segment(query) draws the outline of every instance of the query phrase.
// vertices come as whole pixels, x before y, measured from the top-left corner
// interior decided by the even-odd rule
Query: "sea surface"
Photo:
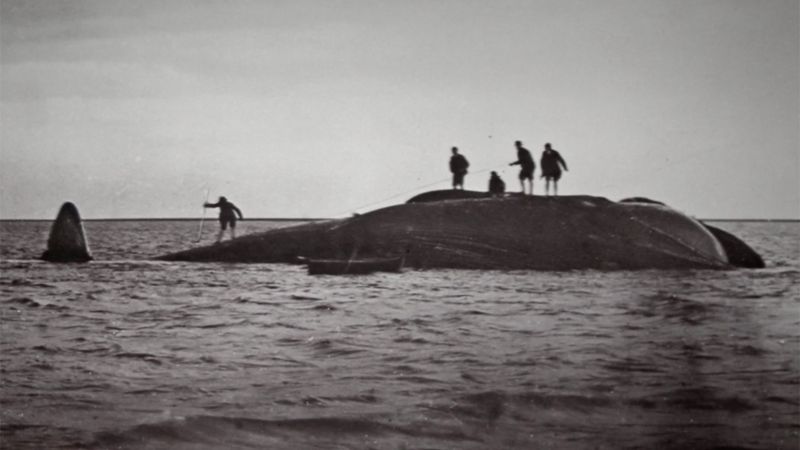
[[[197,245],[198,221],[98,221],[85,224],[95,261],[87,264],[53,264],[35,260],[45,248],[48,222],[0,222],[0,448],[176,449],[596,449],[663,448],[798,449],[800,441],[800,223],[724,222],[713,224],[738,235],[763,255],[769,267],[761,270],[703,271],[568,271],[564,272],[432,270],[362,276],[308,276],[301,265],[157,262],[148,258]],[[238,230],[243,234],[289,224],[283,222],[244,221]],[[216,223],[206,224],[203,242],[212,242]]]

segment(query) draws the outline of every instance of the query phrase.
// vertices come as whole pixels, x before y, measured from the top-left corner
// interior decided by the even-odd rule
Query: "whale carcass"
[[[686,215],[657,202],[639,201],[613,202],[601,197],[585,196],[546,197],[514,195],[491,197],[484,193],[465,191],[435,191],[413,198],[407,203],[388,207],[345,219],[316,222],[249,235],[219,244],[191,249],[162,256],[161,260],[211,262],[292,263],[301,258],[330,258],[404,256],[405,266],[415,268],[570,270],[575,269],[723,269],[738,266],[760,267],[764,264],[753,250],[730,234],[725,245],[713,229]],[[746,254],[745,263],[741,263],[741,254]],[[740,256],[731,259],[732,251]]]

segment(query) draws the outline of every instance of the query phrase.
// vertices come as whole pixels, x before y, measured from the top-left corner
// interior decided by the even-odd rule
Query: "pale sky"
[[[53,218],[63,200],[76,202],[84,218],[135,217],[198,217],[206,194],[227,196],[250,217],[336,217],[398,203],[422,191],[451,186],[447,162],[454,145],[472,162],[465,188],[485,191],[490,170],[497,170],[511,190],[519,190],[513,142],[521,139],[538,161],[544,142],[551,142],[570,165],[559,186],[561,195],[586,194],[616,199],[633,196],[651,197],[700,218],[800,218],[800,3],[796,0],[399,0],[385,1],[287,0],[0,0],[0,218]],[[537,168],[536,193],[544,191]]]

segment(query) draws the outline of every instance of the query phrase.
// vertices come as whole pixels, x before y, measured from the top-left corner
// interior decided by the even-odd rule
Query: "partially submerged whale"
[[[52,224],[47,244],[47,250],[42,254],[41,259],[53,262],[86,262],[92,259],[82,222],[77,208],[72,202],[65,202],[61,207],[55,220]]]
[[[387,207],[346,219],[310,223],[245,236],[226,242],[161,256],[161,260],[209,262],[296,263],[299,257],[330,258],[374,257],[404,255],[406,267],[427,268],[569,270],[576,269],[723,269],[737,267],[763,267],[763,262],[757,253],[736,237],[702,223],[665,205],[639,198],[614,203],[602,197],[582,196],[547,197],[512,195],[493,197],[481,192],[445,190],[429,192],[413,198],[404,204]]]

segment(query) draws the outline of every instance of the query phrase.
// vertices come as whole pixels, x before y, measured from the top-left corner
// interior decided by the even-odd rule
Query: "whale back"
[[[47,244],[47,249],[42,256],[42,259],[53,262],[85,262],[92,259],[82,222],[77,208],[72,202],[65,202],[61,207],[57,216],[51,227],[50,233]]]

